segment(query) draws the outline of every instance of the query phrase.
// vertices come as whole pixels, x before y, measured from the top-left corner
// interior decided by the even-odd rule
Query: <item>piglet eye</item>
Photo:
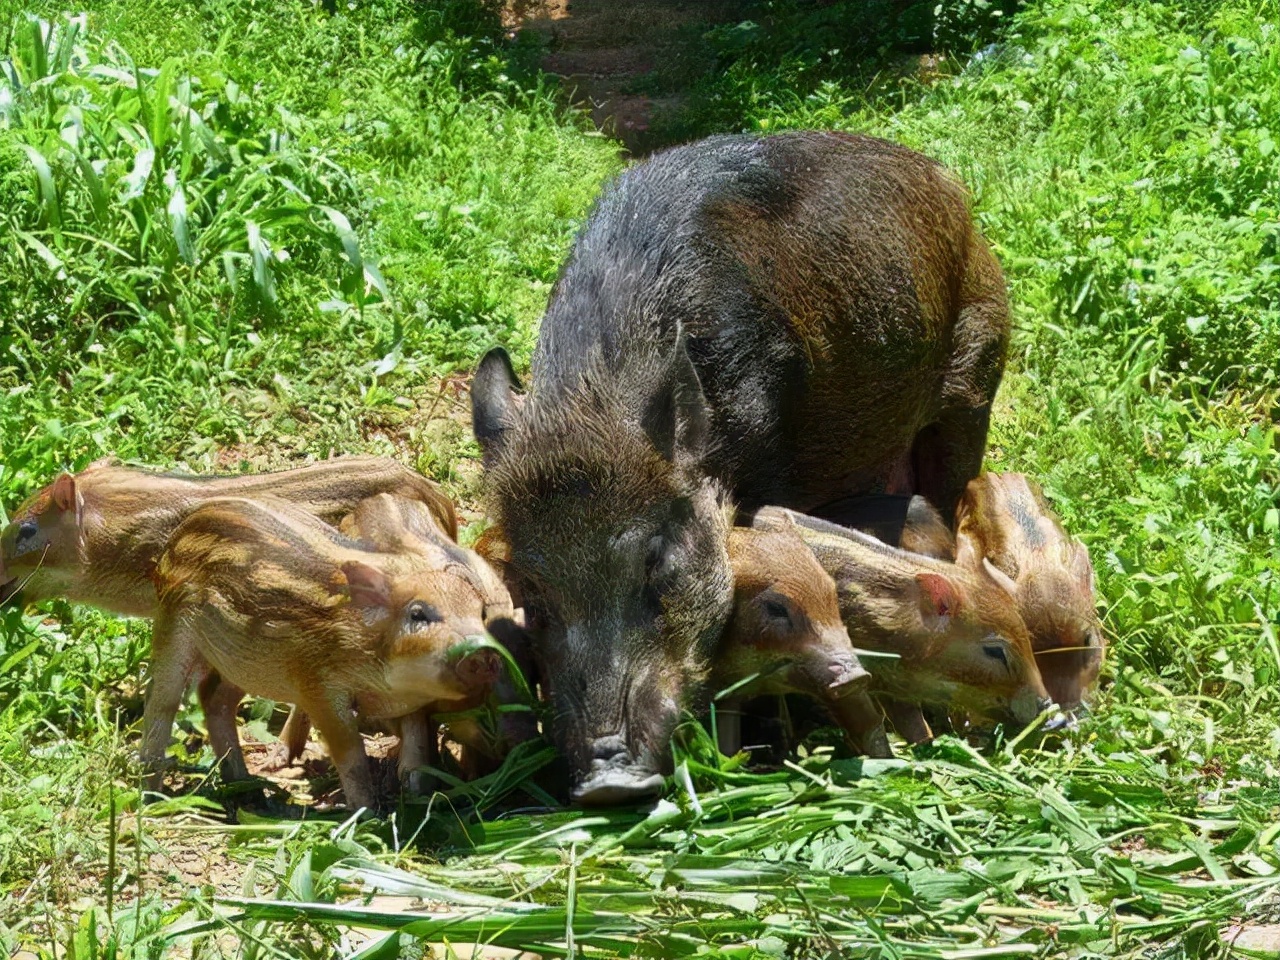
[[[411,622],[421,624],[440,622],[442,619],[438,612],[433,607],[428,604],[419,601],[411,604],[408,610],[408,618]]]
[[[763,609],[766,615],[773,619],[790,624],[791,620],[790,612],[787,605],[777,600],[767,599],[763,603]]]
[[[35,521],[27,520],[19,522],[18,529],[18,540],[24,540],[33,537],[38,533],[38,526]]]
[[[982,647],[984,655],[1000,662],[1006,667],[1008,667],[1008,660],[1006,652],[1002,644],[987,644]]]

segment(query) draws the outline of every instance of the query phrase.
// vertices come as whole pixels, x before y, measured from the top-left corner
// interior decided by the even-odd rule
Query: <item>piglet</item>
[[[1067,534],[1048,506],[1039,486],[1022,474],[985,473],[969,483],[957,508],[957,564],[971,570],[986,569],[1013,597],[1030,633],[1033,647],[1047,690],[1064,710],[1076,709],[1097,677],[1105,651],[1105,638],[1096,609],[1094,575],[1087,548]]]
[[[717,712],[717,729],[722,753],[731,754],[740,749],[740,713],[736,710],[740,696],[795,693],[815,698],[840,722],[871,707],[866,691],[870,676],[858,660],[841,617],[835,585],[793,526],[770,530],[733,527],[727,545],[735,584],[732,614],[711,666],[711,690],[720,692],[755,677],[732,693]],[[868,737],[859,723],[859,729],[845,728],[854,747],[881,755],[887,745]]]
[[[314,723],[326,741],[350,807],[374,806],[375,797],[357,721],[402,718],[430,705],[464,704],[496,683],[501,659],[485,646],[485,595],[472,573],[446,552],[380,553],[347,538],[303,510],[282,500],[265,497],[254,500],[231,498],[211,500],[190,513],[173,533],[155,569],[158,612],[154,629],[152,676],[145,707],[142,759],[152,770],[150,784],[158,787],[158,766],[169,743],[173,719],[191,667],[203,659],[225,680],[249,693],[296,704]],[[211,746],[230,760],[231,776],[244,772],[232,716],[229,723],[209,721]]]

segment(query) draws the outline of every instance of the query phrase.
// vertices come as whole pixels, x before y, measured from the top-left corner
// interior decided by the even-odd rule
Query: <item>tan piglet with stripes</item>
[[[450,703],[465,704],[497,681],[501,660],[493,650],[477,646],[487,635],[484,621],[488,593],[473,571],[446,549],[384,553],[346,537],[289,502],[267,497],[215,499],[194,510],[175,530],[154,571],[158,606],[154,635],[152,680],[145,709],[142,760],[152,768],[151,786],[158,786],[158,768],[170,740],[172,723],[192,664],[201,658],[227,681],[249,693],[296,704],[320,731],[337,768],[349,807],[372,807],[376,802],[358,725],[361,720],[391,720]],[[243,767],[233,717],[208,718],[211,745],[237,774]]]
[[[435,484],[392,459],[362,456],[337,458],[279,472],[207,477],[149,471],[107,462],[96,463],[78,474],[64,473],[18,507],[0,536],[0,602],[31,603],[58,596],[125,616],[152,617],[156,608],[151,575],[171,533],[190,511],[211,498],[275,496],[329,523],[337,523],[365,499],[383,492],[425,504],[445,534],[456,537],[456,520],[452,503]]]
[[[1079,706],[1096,679],[1105,653],[1105,637],[1096,609],[1093,569],[1087,547],[1067,534],[1049,507],[1039,486],[1021,473],[986,473],[969,482],[957,508],[957,565],[973,569],[984,567],[1012,594],[1029,631],[1038,666],[1050,695],[1067,711]]]

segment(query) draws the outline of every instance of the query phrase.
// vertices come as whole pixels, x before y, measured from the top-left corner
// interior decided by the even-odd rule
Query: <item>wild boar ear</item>
[[[916,580],[921,589],[922,614],[926,623],[938,630],[945,629],[951,618],[958,610],[960,605],[959,592],[953,582],[943,574],[924,572],[916,575]]]
[[[698,375],[686,348],[684,337],[679,336],[669,364],[642,417],[642,427],[658,451],[669,461],[690,465],[701,461],[706,451],[709,432],[709,409]]]
[[[359,561],[349,561],[342,565],[341,570],[347,581],[349,595],[353,605],[364,608],[387,608],[390,602],[390,584],[386,576],[375,568]]]
[[[500,449],[505,433],[510,427],[521,400],[518,392],[521,386],[507,351],[501,347],[494,347],[487,352],[481,360],[472,379],[471,391],[473,433],[486,454]]]
[[[69,473],[64,472],[54,481],[51,492],[51,497],[54,504],[62,512],[76,509],[76,486],[74,477]]]

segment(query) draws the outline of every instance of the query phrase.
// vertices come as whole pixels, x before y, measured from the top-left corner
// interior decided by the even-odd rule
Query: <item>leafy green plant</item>
[[[304,270],[319,264],[327,251],[342,262],[339,284],[349,299],[362,306],[369,290],[387,292],[377,269],[365,261],[349,218],[334,205],[351,205],[356,192],[350,176],[320,152],[298,148],[287,129],[262,128],[252,98],[228,78],[212,70],[192,74],[172,57],[157,70],[138,68],[118,44],[92,45],[84,16],[50,23],[30,16],[16,29],[0,90],[1,116],[11,166],[16,153],[30,166],[33,185],[25,200],[7,208],[12,265],[40,285],[45,301],[66,306],[23,322],[28,331],[46,334],[66,317],[88,315],[103,321],[155,312],[174,318],[208,290],[200,282],[204,273],[222,271],[227,302],[247,288],[268,304],[275,304],[278,272],[292,259]]]

